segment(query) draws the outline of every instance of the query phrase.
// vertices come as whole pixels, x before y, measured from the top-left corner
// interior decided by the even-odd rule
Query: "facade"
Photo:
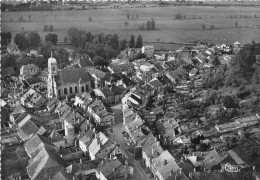
[[[21,67],[20,72],[20,76],[23,80],[26,76],[27,77],[33,76],[39,73],[39,69],[36,65],[32,64],[27,64],[29,65],[25,65]]]
[[[142,49],[142,53],[143,53],[150,57],[153,55],[154,51],[154,46],[152,45],[145,45],[147,46],[143,46]]]
[[[51,57],[48,61],[48,69],[47,94],[48,98],[56,97],[60,98],[65,97],[67,97],[79,94],[79,95],[85,92],[89,92],[91,89],[92,78],[90,74],[83,68],[63,69],[61,70],[57,68],[57,62],[55,58]]]

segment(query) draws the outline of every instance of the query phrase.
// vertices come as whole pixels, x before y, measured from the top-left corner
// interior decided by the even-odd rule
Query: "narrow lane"
[[[122,132],[122,117],[121,104],[112,107],[113,112],[114,110],[115,118],[115,125],[110,128],[113,128],[113,133],[110,134],[110,138],[120,145],[122,152],[124,155],[124,156],[128,158],[130,162],[128,162],[134,166],[134,174],[128,179],[137,180],[151,180],[151,178],[149,178],[149,176],[140,165],[127,150],[127,146],[126,146],[124,138]]]

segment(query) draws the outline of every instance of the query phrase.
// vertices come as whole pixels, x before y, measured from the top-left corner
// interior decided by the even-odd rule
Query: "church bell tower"
[[[53,58],[52,53],[51,51],[51,56],[48,60],[48,73],[47,90],[47,96],[48,98],[57,97],[57,89],[55,81],[55,77],[57,74],[57,62],[55,58]]]

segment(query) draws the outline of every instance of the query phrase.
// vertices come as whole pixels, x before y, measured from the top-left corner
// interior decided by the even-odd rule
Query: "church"
[[[56,59],[52,57],[52,54],[51,56],[48,60],[48,70],[47,91],[47,97],[50,98],[55,97],[59,98],[63,98],[72,96],[76,95],[80,95],[85,92],[89,92],[91,91],[93,79],[91,75],[87,72],[85,68],[60,69],[58,69],[58,67]]]

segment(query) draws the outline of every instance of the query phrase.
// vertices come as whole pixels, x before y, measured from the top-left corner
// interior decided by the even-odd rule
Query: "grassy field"
[[[192,40],[205,39],[209,39],[216,43],[220,43],[224,42],[232,45],[236,40],[243,44],[254,40],[258,41],[260,36],[260,30],[252,27],[256,25],[260,25],[260,18],[227,18],[236,15],[238,16],[243,15],[260,17],[260,7],[206,7],[194,6],[190,7],[180,6],[172,7],[163,7],[131,8],[107,9],[85,10],[76,11],[76,10],[67,11],[29,12],[2,12],[2,31],[10,31],[14,34],[20,31],[22,27],[26,30],[35,30],[40,33],[42,40],[47,33],[42,31],[44,25],[54,25],[54,33],[58,34],[59,41],[62,41],[67,34],[68,29],[72,27],[96,33],[115,33],[119,34],[120,38],[128,38],[133,34],[135,35],[142,34],[144,41],[157,41],[158,37],[161,41],[170,42],[188,42]],[[141,23],[145,23],[150,18],[155,18],[157,31],[143,31],[137,30]],[[28,15],[31,15],[31,22],[16,22],[21,15],[28,21]],[[175,16],[178,12],[186,16],[186,20],[176,20]],[[209,28],[210,25],[215,25],[215,30],[202,30],[202,25],[204,24]],[[123,25],[125,21],[129,22],[129,26],[127,28]],[[236,20],[240,27],[234,28]],[[93,21],[89,23],[88,19],[91,15]],[[130,14],[130,20],[127,19],[127,14]],[[135,19],[132,21],[132,15],[135,15]],[[138,14],[140,18],[136,19],[136,14]],[[13,22],[9,22],[12,18]]]

